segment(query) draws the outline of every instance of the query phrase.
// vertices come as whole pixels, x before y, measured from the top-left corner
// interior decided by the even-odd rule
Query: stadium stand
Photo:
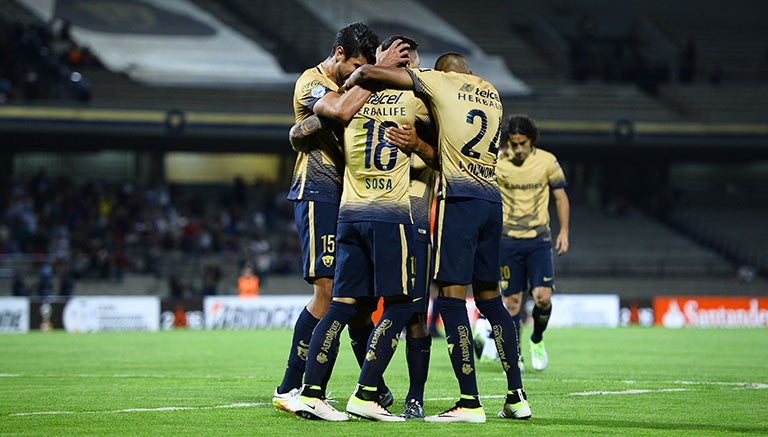
[[[572,212],[574,234],[571,240],[572,249],[568,255],[559,261],[559,271],[567,277],[569,274],[636,277],[653,276],[731,276],[733,271],[729,261],[694,242],[639,211],[631,209],[620,214],[609,214],[602,210],[595,211],[585,205],[575,205]]]
[[[737,0],[724,10],[714,2],[683,2],[671,11],[666,2],[657,0],[634,0],[610,3],[592,0],[574,1],[508,1],[480,0],[473,3],[473,14],[464,14],[465,6],[458,2],[442,2],[438,0],[422,0],[460,30],[472,36],[487,52],[501,55],[517,74],[536,90],[536,97],[516,104],[539,119],[572,119],[586,116],[614,120],[623,117],[634,120],[766,121],[765,89],[768,85],[767,32],[763,22],[765,3],[754,0]],[[600,46],[631,42],[639,46],[645,54],[652,53],[655,60],[666,64],[669,76],[658,84],[657,96],[646,95],[631,81],[604,78],[610,53],[605,49],[594,65],[595,73],[585,85],[574,87],[570,77],[569,46],[584,19],[592,21],[591,31]],[[679,50],[691,35],[695,36],[697,57],[695,68],[700,72],[693,90],[681,85],[676,78]],[[713,86],[708,79],[716,65],[721,65],[723,80],[742,97],[752,89],[753,99],[740,98]],[[586,109],[577,113],[573,108]],[[618,110],[611,112],[611,105]]]
[[[68,23],[64,20],[54,20],[50,23],[44,22],[25,9],[17,7],[12,3],[4,3],[0,8],[0,94],[0,104],[16,101],[24,101],[29,103],[46,102],[53,105],[59,102],[80,103],[88,103],[91,97],[89,80],[78,71],[81,67],[96,63],[95,59],[87,48],[78,46],[70,37]]]
[[[511,72],[532,88],[533,94],[504,97],[506,112],[525,112],[540,121],[546,146],[557,153],[567,170],[573,206],[571,253],[557,261],[559,291],[569,293],[620,293],[631,296],[696,292],[707,293],[765,294],[768,265],[763,227],[768,214],[762,206],[768,198],[764,176],[768,150],[768,30],[763,23],[767,6],[760,0],[734,0],[724,9],[714,2],[682,1],[672,10],[664,0],[631,0],[609,3],[597,0],[475,0],[468,14],[467,2],[434,0],[418,1],[489,55],[501,57]],[[86,107],[99,109],[203,111],[217,115],[280,115],[290,119],[292,87],[284,85],[212,86],[147,85],[98,64],[78,67],[93,90]],[[224,24],[270,52],[288,75],[294,75],[327,55],[334,31],[299,0],[274,2],[189,0]],[[129,293],[168,295],[171,272],[186,278],[190,295],[203,292],[200,271],[218,259],[224,267],[220,292],[235,281],[245,246],[258,243],[262,234],[250,229],[248,238],[234,232],[220,237],[231,243],[225,251],[189,254],[178,242],[163,249],[165,262],[159,273],[145,273],[142,261],[126,272],[122,283],[94,276],[78,281],[75,291],[82,294]],[[276,221],[284,226],[264,231],[283,266],[262,284],[262,293],[308,291],[289,261],[297,254],[288,214],[278,208]],[[623,187],[635,193],[623,214],[608,202],[591,198],[594,182],[579,173],[597,169],[617,168],[615,177],[626,176]],[[612,66],[615,45],[636,45],[661,72],[651,84]],[[0,294],[10,293],[13,270],[23,271],[29,284],[35,284],[42,259],[28,253],[44,253],[47,248],[16,256],[5,250],[0,258]],[[573,76],[571,45],[588,18],[600,54],[583,80]],[[5,34],[16,26],[40,25],[39,19],[18,0],[0,2],[0,29]],[[638,174],[651,174],[658,166],[667,192],[675,193],[662,208],[648,195],[659,187],[643,186],[644,180],[620,173],[638,168]],[[66,100],[26,101],[16,93],[8,102],[11,109],[40,106],[71,107],[78,104]],[[193,146],[177,135],[177,149],[226,148],[231,138],[207,137]],[[694,47],[692,79],[681,78],[682,51],[690,40]],[[215,199],[225,187],[182,187]],[[265,209],[263,201],[255,201],[240,215],[253,218]],[[701,172],[679,172],[679,167],[703,161]],[[249,147],[263,138],[246,130]],[[626,122],[630,135],[618,135],[618,122]],[[2,208],[11,201],[5,184]],[[183,211],[185,194],[179,194],[177,208]],[[709,183],[714,173],[721,178],[714,186]],[[133,142],[150,143],[156,139],[142,138]],[[740,190],[725,189],[736,181]],[[24,175],[14,175],[24,185]],[[745,143],[744,149],[728,148]]]
[[[768,196],[768,172],[765,163],[733,163],[719,166],[718,172],[712,172],[710,168],[701,164],[682,165],[676,171],[676,189],[680,198],[675,208],[670,211],[665,220],[679,231],[725,255],[730,260],[740,266],[752,266],[763,273],[768,266],[768,252],[765,244],[768,239],[764,224],[768,218],[768,209],[765,202]]]

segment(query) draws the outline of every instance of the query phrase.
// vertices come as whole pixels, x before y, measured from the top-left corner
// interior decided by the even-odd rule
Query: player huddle
[[[504,117],[499,93],[492,84],[473,74],[461,54],[447,53],[439,57],[433,69],[420,68],[416,41],[396,34],[383,42],[363,23],[353,23],[338,31],[330,55],[318,65],[306,70],[295,83],[294,104],[296,123],[290,130],[290,142],[298,154],[288,199],[294,202],[295,217],[302,250],[305,280],[313,286],[314,294],[296,322],[285,374],[273,397],[273,406],[302,418],[345,422],[351,417],[396,423],[415,418],[430,422],[486,422],[486,416],[477,388],[473,331],[465,304],[470,283],[477,309],[488,323],[490,336],[507,379],[506,399],[497,415],[502,418],[527,419],[532,415],[522,383],[522,360],[519,355],[520,307],[523,291],[530,289],[536,303],[531,315],[534,321],[531,345],[533,369],[543,370],[548,363],[542,339],[551,311],[550,297],[553,287],[552,249],[563,255],[568,249],[568,210],[564,175],[553,155],[535,147],[539,129],[525,116]],[[427,306],[432,285],[437,289],[436,303],[442,317],[451,363],[461,392],[453,408],[435,415],[424,415],[424,388],[427,378],[432,340],[427,325]],[[326,389],[339,349],[339,333],[347,327],[353,350],[362,372],[343,412],[327,403]],[[404,329],[410,386],[401,415],[389,411],[395,400],[383,377]],[[548,208],[550,189],[556,200],[560,231],[554,244],[550,235]],[[501,190],[499,178],[509,178],[517,186],[538,186],[536,190]],[[374,326],[371,315],[381,300],[384,311]]]

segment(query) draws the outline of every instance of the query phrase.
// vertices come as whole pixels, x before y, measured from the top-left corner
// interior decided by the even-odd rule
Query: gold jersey
[[[409,70],[413,79],[415,92],[426,96],[429,100],[438,131],[438,147],[440,163],[437,197],[467,197],[484,199],[497,203],[501,202],[498,186],[495,179],[495,168],[499,144],[500,130],[503,109],[499,94],[492,84],[476,76],[452,72],[442,72],[430,69]]]
[[[409,194],[411,158],[384,139],[384,133],[387,126],[413,125],[417,120],[428,122],[428,110],[423,101],[415,96],[412,91],[387,89],[372,94],[346,127],[344,131],[344,145],[345,167],[341,203],[339,209],[339,221],[378,221],[412,224]]]
[[[340,144],[336,138],[340,138],[340,127],[335,127],[338,132],[334,133],[333,126],[325,126],[331,130],[323,129],[311,136],[308,140],[311,145],[308,153],[298,152],[288,196],[288,200],[311,200],[338,203],[341,195],[341,179],[343,172],[343,157]],[[316,102],[328,92],[337,90],[338,86],[324,72],[320,63],[314,67],[306,70],[295,83],[293,103],[295,115],[295,119],[297,123],[314,114],[313,109]]]
[[[501,190],[503,209],[503,237],[522,239],[533,239],[545,241],[551,241],[549,202],[552,189],[565,188],[567,184],[564,173],[553,153],[533,146],[532,152],[520,166],[513,164],[512,158],[505,154],[500,157],[496,169],[496,177]]]

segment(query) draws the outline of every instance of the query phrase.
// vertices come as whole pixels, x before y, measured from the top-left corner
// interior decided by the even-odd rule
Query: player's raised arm
[[[313,110],[316,115],[322,116],[339,122],[345,124],[349,122],[355,114],[363,105],[371,95],[373,91],[360,87],[355,87],[342,94],[335,92],[328,92],[314,105]]]
[[[414,85],[413,80],[406,69],[394,67],[388,67],[377,65],[372,65],[368,64],[357,68],[345,82],[344,87],[349,89],[356,85],[369,81],[376,81],[390,87],[405,89],[413,89]]]
[[[372,90],[361,87],[343,86],[336,92],[328,92],[316,103],[313,109],[315,114],[347,124],[372,94]],[[397,66],[408,62],[409,58],[408,50],[409,45],[399,40],[385,50],[377,49],[376,56],[376,65],[385,66]]]

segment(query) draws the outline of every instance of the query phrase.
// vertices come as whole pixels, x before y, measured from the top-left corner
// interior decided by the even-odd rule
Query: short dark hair
[[[408,44],[410,50],[416,50],[419,45],[417,42],[412,39],[405,36],[399,35],[392,35],[381,43],[382,49],[385,50],[389,48],[393,44],[395,40],[399,39]]]
[[[361,22],[354,22],[342,28],[337,32],[331,52],[332,56],[338,46],[344,48],[345,59],[362,55],[366,57],[367,62],[373,64],[376,60],[376,50],[380,43],[379,37],[365,24]]]
[[[447,52],[439,56],[435,62],[434,70],[448,72],[469,73],[470,71],[464,56],[456,52]]]
[[[526,115],[518,114],[508,116],[502,127],[502,144],[506,144],[510,136],[516,134],[524,135],[530,139],[532,145],[537,143],[539,136],[539,130],[535,121]]]

